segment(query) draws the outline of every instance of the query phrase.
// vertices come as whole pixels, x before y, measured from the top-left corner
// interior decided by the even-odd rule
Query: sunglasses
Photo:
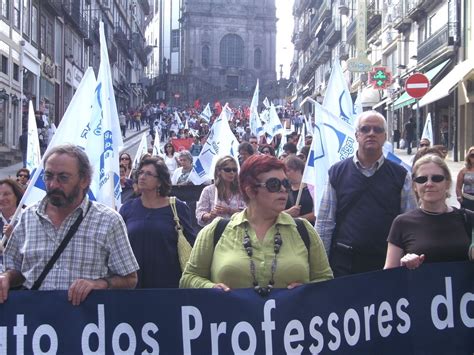
[[[223,170],[223,171],[227,173],[234,172],[232,173],[237,173],[238,171],[238,169],[236,168],[225,167],[221,169]]]
[[[23,174],[19,174],[19,175],[16,176],[18,177],[22,177],[27,178],[28,176]]]
[[[130,158],[126,157],[121,157],[120,160],[130,160]]]
[[[430,182],[439,183],[445,180],[447,178],[443,175],[433,175],[431,176],[419,176],[413,179],[413,181],[419,184],[423,184],[427,182],[429,178]]]
[[[288,191],[290,189],[291,185],[288,179],[284,179],[280,180],[276,178],[270,178],[265,182],[261,182],[256,184],[257,187],[266,187],[267,191],[272,193],[280,191],[282,186]]]
[[[364,134],[368,134],[372,131],[377,134],[380,134],[385,132],[385,130],[383,127],[377,126],[364,125],[364,126],[359,127],[359,131]]]
[[[420,144],[419,147],[421,148],[425,147],[429,147],[429,144]]]

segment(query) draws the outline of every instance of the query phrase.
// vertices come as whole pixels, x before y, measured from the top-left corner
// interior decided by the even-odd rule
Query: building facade
[[[260,1],[250,0],[235,1],[219,0],[189,0],[185,2],[166,0],[158,1],[162,11],[160,16],[165,18],[161,26],[159,47],[160,59],[159,77],[155,79],[157,96],[171,104],[186,105],[197,99],[207,102],[217,99],[238,103],[240,99],[251,97],[258,78],[263,92],[276,83],[275,61],[276,45],[276,15],[275,0],[264,0]]]
[[[470,81],[473,65],[469,64],[472,59],[472,5],[466,0],[295,0],[293,12],[295,23],[293,38],[295,50],[292,68],[292,94],[297,106],[306,96],[323,97],[334,60],[340,60],[349,87],[354,97],[359,96],[365,109],[377,109],[387,117],[390,137],[396,132],[403,134],[404,125],[410,117],[416,117],[420,135],[426,118],[429,112],[433,121],[434,144],[445,144],[452,153],[454,159],[464,155],[465,150],[473,144]],[[389,87],[382,90],[374,89],[369,82],[367,73],[356,73],[348,70],[348,59],[353,58],[362,51],[374,66],[384,66],[392,75],[393,81]],[[405,92],[405,80],[415,72],[422,72],[430,79],[431,91],[418,102]],[[359,23],[366,22],[364,48],[358,48],[360,29]],[[441,95],[441,87],[449,87]],[[448,83],[445,78],[455,78]]]
[[[141,106],[147,97],[142,80],[150,49],[146,44],[144,30],[146,19],[150,11],[148,0],[6,0],[0,2],[0,51],[2,62],[2,69],[0,73],[0,165],[7,165],[19,159],[18,148],[18,138],[27,123],[26,119],[29,100],[33,102],[34,109],[42,112],[49,122],[58,125],[81,80],[86,69],[90,66],[98,73],[100,58],[99,35],[99,21],[103,20],[117,104],[119,109],[126,110]]]

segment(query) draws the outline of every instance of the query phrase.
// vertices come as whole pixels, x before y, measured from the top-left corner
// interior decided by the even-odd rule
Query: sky
[[[293,18],[292,11],[294,0],[275,0],[277,17],[278,19],[277,23],[276,54],[276,67],[277,79],[280,79],[280,64],[283,64],[283,77],[288,78],[290,70],[290,66],[293,59],[293,45],[291,42],[291,38],[293,30]]]

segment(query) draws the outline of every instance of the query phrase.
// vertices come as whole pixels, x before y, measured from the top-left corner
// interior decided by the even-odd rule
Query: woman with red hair
[[[331,279],[333,275],[328,263],[322,242],[315,230],[307,221],[301,222],[310,243],[305,243],[304,237],[298,232],[297,224],[291,216],[284,212],[288,196],[289,182],[286,176],[284,163],[274,157],[263,155],[252,155],[243,163],[239,176],[240,189],[247,206],[243,211],[233,215],[220,236],[214,234],[220,219],[216,219],[199,233],[190,258],[180,282],[181,288],[216,288],[227,291],[231,289],[252,287],[261,295],[267,295],[273,287],[291,289],[301,284]]]

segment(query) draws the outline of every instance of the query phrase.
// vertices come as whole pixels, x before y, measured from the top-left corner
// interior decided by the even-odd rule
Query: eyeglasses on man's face
[[[28,175],[24,174],[20,174],[16,176],[19,178],[28,178]]]
[[[42,177],[43,181],[46,183],[50,183],[54,180],[58,181],[61,184],[67,184],[74,175],[65,173],[53,174],[54,173],[45,172]]]
[[[376,134],[380,134],[385,132],[385,131],[384,127],[367,125],[362,125],[364,126],[359,127],[358,131],[364,134],[368,134],[372,131]]]

